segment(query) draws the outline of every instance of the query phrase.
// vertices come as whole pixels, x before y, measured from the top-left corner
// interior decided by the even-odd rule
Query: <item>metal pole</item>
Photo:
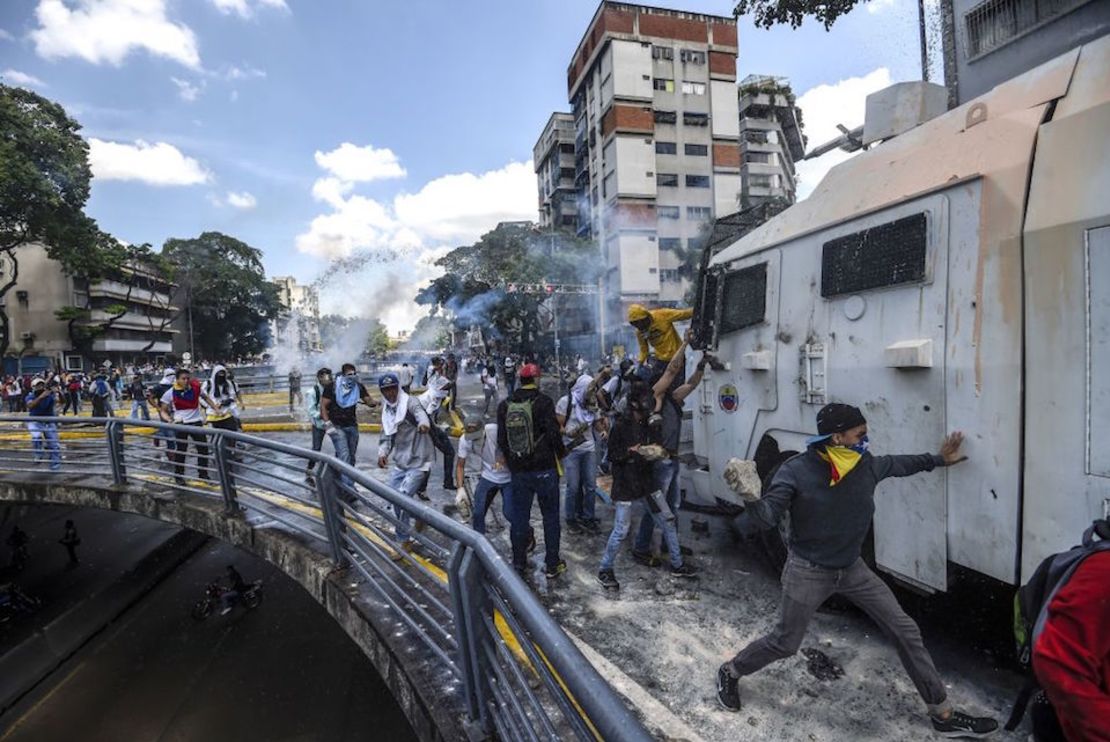
[[[342,546],[342,534],[344,527],[338,503],[337,485],[335,479],[337,475],[332,466],[324,464],[322,472],[316,477],[317,487],[317,493],[324,518],[324,523],[332,551],[333,562],[337,568],[347,567],[348,561]]]
[[[606,354],[605,325],[605,310],[604,279],[599,276],[598,283],[598,330],[601,356],[604,358]]]
[[[930,77],[929,72],[929,63],[927,42],[926,23],[925,9],[924,0],[918,0],[920,46],[922,73],[922,80],[928,82]]]
[[[236,514],[239,509],[237,503],[237,494],[232,475],[231,465],[232,457],[232,446],[224,435],[216,435],[215,457],[221,490],[225,503],[225,512],[229,515]]]
[[[111,419],[106,426],[106,433],[113,479],[114,484],[122,486],[126,484],[126,472],[123,460],[122,441],[122,423]]]
[[[191,284],[187,289],[187,313],[189,332],[189,344],[190,354],[192,359],[196,359],[194,344],[194,338],[192,314],[192,303]]]

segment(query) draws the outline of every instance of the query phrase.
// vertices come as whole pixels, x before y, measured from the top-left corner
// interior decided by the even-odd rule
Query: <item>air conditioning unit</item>
[[[28,331],[24,331],[20,333],[20,338],[23,340],[33,340],[35,336],[32,332]]]

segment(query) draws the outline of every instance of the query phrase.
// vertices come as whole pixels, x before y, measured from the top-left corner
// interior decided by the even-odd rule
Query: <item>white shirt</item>
[[[567,395],[563,395],[556,403],[555,408],[556,414],[565,418],[564,428],[573,428],[577,423],[572,419],[568,413],[569,405],[569,399]],[[575,447],[572,451],[580,451],[587,452],[595,450],[594,436],[592,426],[586,426],[584,441]],[[569,444],[573,438],[564,435],[564,443]]]
[[[178,410],[174,405],[173,388],[172,386],[161,396],[160,401],[170,407],[173,412],[173,422],[180,424],[202,423],[204,419],[202,411],[202,404],[198,404],[197,408],[191,409]]]
[[[576,368],[578,373],[581,374],[587,370],[588,366],[588,362],[584,359],[580,358],[577,362]]]
[[[495,391],[497,390],[497,380],[496,375],[489,374],[487,369],[483,368],[480,379],[482,384],[488,389]]]
[[[414,376],[411,367],[406,366],[402,366],[398,373],[398,378],[400,386],[405,387],[411,385]]]
[[[444,376],[433,372],[429,377],[426,391],[420,395],[419,400],[421,404],[429,415],[434,415],[441,405],[442,401],[449,396],[448,388],[450,381]]]
[[[473,442],[465,435],[460,438],[457,456],[461,459],[467,459],[473,449],[480,446],[481,470],[481,477],[494,484],[508,484],[511,480],[511,475],[497,446],[497,424],[489,423],[484,426],[483,435]]]

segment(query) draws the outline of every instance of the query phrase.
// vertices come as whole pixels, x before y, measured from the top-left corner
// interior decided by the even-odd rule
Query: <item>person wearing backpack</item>
[[[566,571],[566,563],[560,557],[561,529],[559,507],[559,484],[558,463],[566,454],[552,399],[539,391],[540,367],[533,362],[521,367],[519,374],[520,387],[499,404],[497,416],[498,430],[498,444],[511,474],[512,496],[507,499],[513,566],[523,575],[527,573],[527,552],[529,543],[531,506],[534,498],[539,501],[544,530],[546,575],[551,580]]]
[[[388,485],[409,497],[415,497],[426,472],[430,470],[433,457],[433,446],[429,435],[432,423],[420,402],[403,391],[395,374],[386,372],[379,379],[379,387],[383,400],[378,457],[378,467],[384,469],[392,462]],[[395,533],[401,550],[411,553],[416,545],[410,537],[410,516],[407,510],[395,505],[395,513],[398,520]],[[397,561],[404,557],[398,550],[393,556]]]
[[[112,396],[112,392],[104,372],[98,373],[92,386],[93,411],[92,413],[93,417],[109,417],[113,416],[112,410],[110,402]]]
[[[1110,520],[1096,520],[1084,534],[1081,545],[1046,558],[1015,596],[1015,630],[1021,663],[1031,663],[1033,675],[1021,691],[1006,727],[1011,732],[1020,723],[1031,697],[1034,739],[1038,742],[1110,742]]]

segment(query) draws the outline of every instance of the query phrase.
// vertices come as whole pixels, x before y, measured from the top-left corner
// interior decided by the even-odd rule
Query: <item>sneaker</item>
[[[742,705],[738,687],[738,679],[731,674],[727,668],[727,663],[721,665],[718,670],[717,677],[717,699],[722,708],[729,711],[736,712],[741,710]]]
[[[416,494],[417,498],[423,501],[430,501],[429,497],[425,491],[417,491]]]
[[[636,550],[632,550],[631,554],[634,561],[642,565],[653,568],[659,567],[663,562],[656,556],[648,552],[641,552]]]
[[[931,717],[932,724],[935,732],[940,736],[948,738],[982,738],[992,735],[998,728],[998,724],[995,719],[987,717],[974,717],[959,711],[954,710],[948,719],[940,719],[936,717]]]
[[[698,570],[686,562],[676,567],[672,567],[670,571],[671,576],[676,578],[697,579],[698,577]]]
[[[564,526],[564,530],[571,535],[581,535],[583,532],[582,524],[577,520],[566,520]]]
[[[592,535],[600,534],[600,525],[598,519],[587,519],[581,521],[581,526],[584,531]]]
[[[548,579],[554,579],[566,572],[567,568],[565,560],[561,560],[553,567],[548,567],[545,574]]]
[[[232,608],[231,606],[226,606],[220,610],[220,615],[226,615],[231,612]]]
[[[602,586],[608,590],[619,590],[619,583],[616,578],[613,570],[600,570],[597,576],[597,580]]]

